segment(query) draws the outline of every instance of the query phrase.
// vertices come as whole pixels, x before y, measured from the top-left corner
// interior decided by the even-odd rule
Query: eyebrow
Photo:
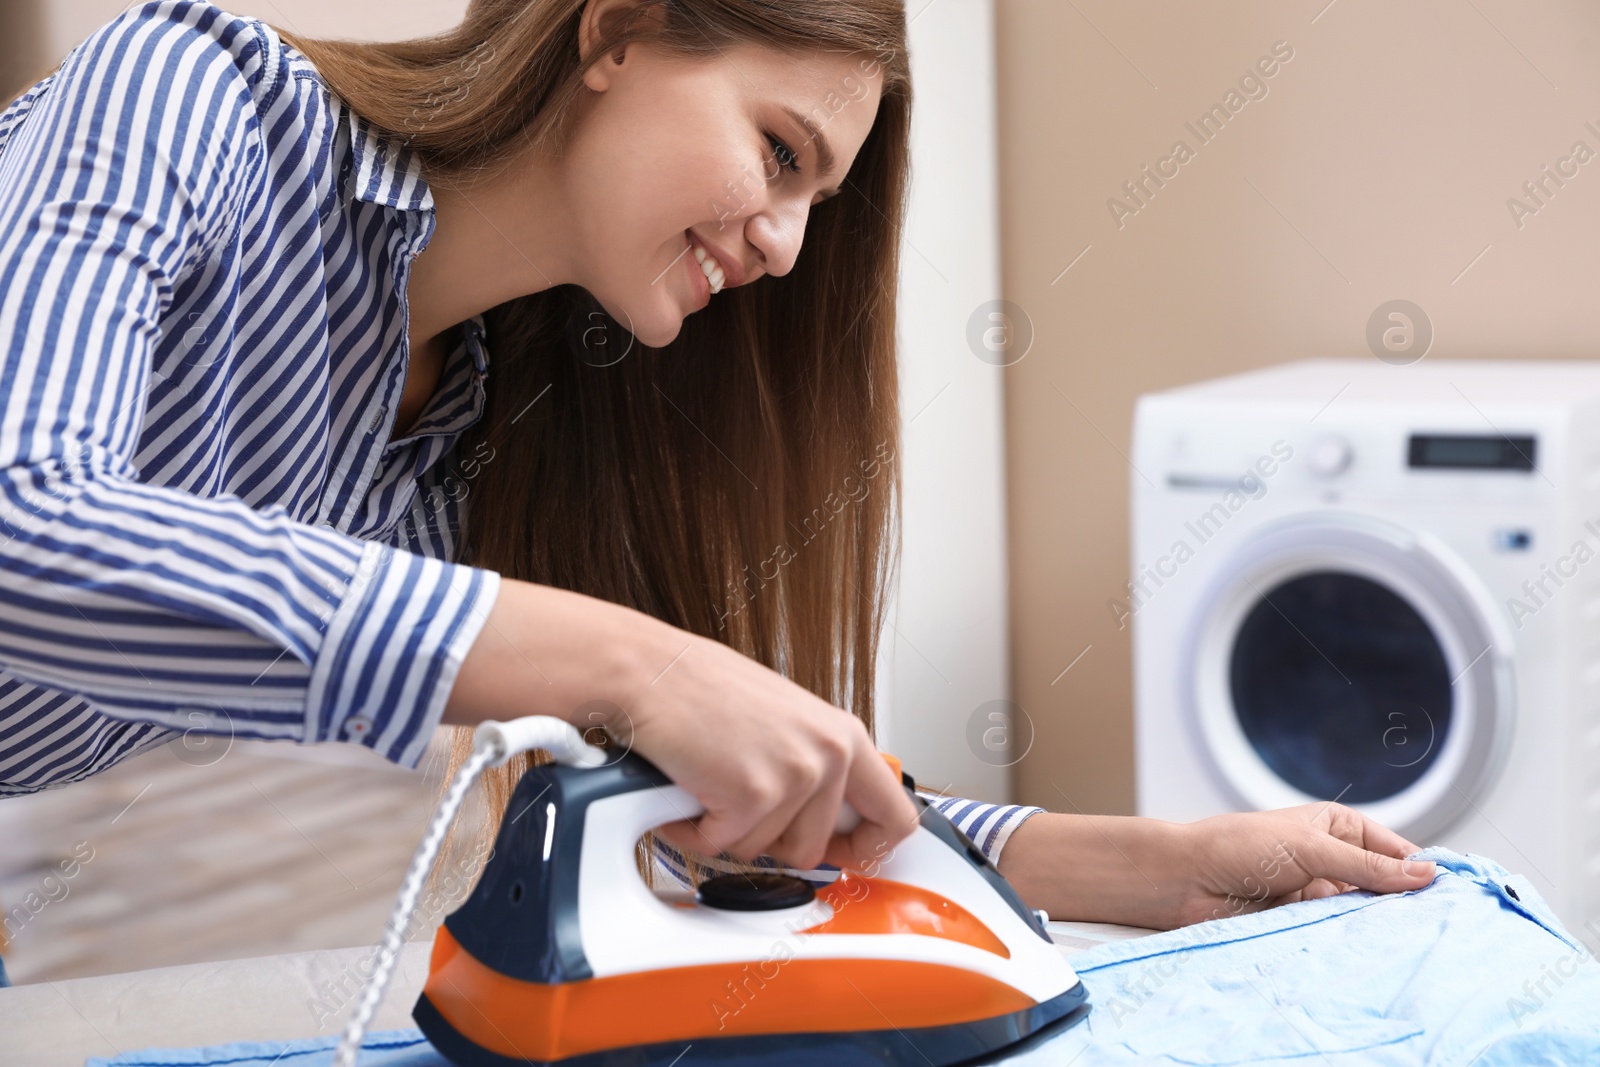
[[[781,108],[788,118],[799,128],[805,132],[813,143],[821,164],[821,172],[823,176],[832,176],[836,166],[836,159],[830,143],[820,128],[813,128],[800,113],[792,107],[786,105]],[[837,187],[823,191],[823,198],[827,199],[837,195],[841,190]]]

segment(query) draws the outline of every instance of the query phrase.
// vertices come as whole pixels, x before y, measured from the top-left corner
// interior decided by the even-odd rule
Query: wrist
[[[1181,925],[1184,904],[1192,895],[1192,838],[1186,825],[1143,817],[1042,813],[1028,818],[1013,834],[1002,855],[1000,868],[1031,907],[1041,908],[1057,920],[1106,922],[1164,930]]]
[[[537,713],[559,717],[584,731],[600,724],[609,729],[641,691],[683,645],[668,649],[672,627],[633,609],[571,591],[503,578],[499,596],[461,667],[441,722],[469,726],[486,719],[503,720]]]
[[[603,636],[598,639],[605,648],[594,667],[595,675],[602,680],[602,693],[590,724],[597,719],[618,741],[626,741],[648,705],[644,697],[651,687],[700,638],[644,612],[605,602],[610,611],[603,623]]]

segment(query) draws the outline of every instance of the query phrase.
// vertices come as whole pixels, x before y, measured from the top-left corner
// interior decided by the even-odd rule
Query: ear
[[[599,62],[594,62],[594,52],[602,39],[619,31],[639,17],[658,23],[665,13],[655,0],[589,0],[583,9],[578,28],[578,44],[581,62],[585,64],[583,80],[592,91],[601,92],[610,86],[612,68],[624,64],[629,46],[625,45]]]

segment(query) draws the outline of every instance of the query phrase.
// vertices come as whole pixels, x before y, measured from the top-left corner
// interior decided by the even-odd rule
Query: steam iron
[[[517,785],[490,858],[469,898],[437,930],[426,983],[412,1014],[428,1041],[457,1067],[646,1067],[650,1065],[951,1065],[999,1051],[1053,1025],[1072,1026],[1088,1011],[1086,990],[1034,914],[970,839],[902,782],[920,811],[918,827],[865,872],[847,870],[823,886],[783,873],[721,875],[675,898],[650,890],[635,866],[635,843],[646,830],[703,812],[698,800],[637,753],[611,754],[583,743],[575,728],[559,719],[536,718],[480,725],[480,765],[535,746],[552,752],[558,762],[529,768]],[[346,1032],[350,1064],[387,975],[390,952]],[[417,859],[444,833],[437,817]],[[457,805],[473,765],[468,764],[451,793]],[[846,808],[836,829],[844,833],[860,818]],[[414,897],[421,878],[410,878],[401,893]]]

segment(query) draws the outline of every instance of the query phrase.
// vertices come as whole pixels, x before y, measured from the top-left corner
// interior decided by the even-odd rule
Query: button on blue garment
[[[1106,1065],[1273,1065],[1511,1067],[1600,1064],[1600,962],[1561,926],[1529,881],[1482,857],[1433,847],[1417,855],[1438,864],[1439,873],[1430,887],[1402,894],[1354,892],[1101,946],[1071,959],[1090,991],[1091,1012],[1083,1022],[1062,1032],[1039,1034],[991,1062],[1012,1067],[1102,1067]],[[150,1050],[88,1061],[86,1067],[203,1067],[310,1067],[326,1063],[337,1035],[296,1042],[248,1043],[193,1050]],[[415,1029],[368,1034],[361,1063],[388,1067],[440,1067],[445,1064]],[[707,1062],[689,1051],[680,1067]]]

